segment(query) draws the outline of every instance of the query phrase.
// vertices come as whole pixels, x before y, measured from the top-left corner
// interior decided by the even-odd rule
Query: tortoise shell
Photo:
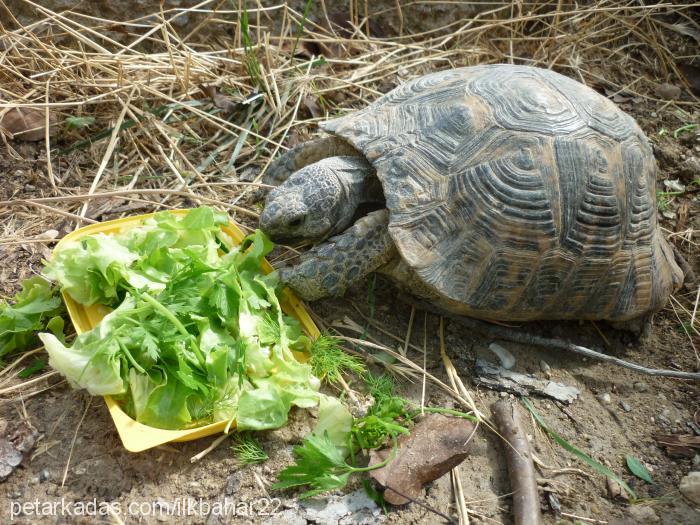
[[[320,125],[324,130],[349,142],[372,163],[382,184],[390,214],[389,230],[400,254],[423,288],[429,290],[452,310],[479,318],[519,320],[546,319],[632,319],[659,310],[684,278],[657,224],[655,190],[656,165],[650,144],[635,121],[607,99],[586,86],[550,70],[510,65],[488,65],[443,71],[418,78],[391,91],[366,108]]]

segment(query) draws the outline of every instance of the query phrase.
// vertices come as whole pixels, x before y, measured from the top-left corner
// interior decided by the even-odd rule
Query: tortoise
[[[656,165],[650,143],[632,117],[589,87],[550,70],[524,66],[496,64],[454,69],[421,76],[396,88],[365,108],[319,125],[329,135],[296,146],[274,161],[262,181],[277,186],[267,195],[259,226],[273,241],[287,243],[308,240],[318,243],[293,266],[279,269],[281,280],[307,301],[341,294],[372,271],[386,274],[404,290],[444,311],[485,320],[522,321],[554,319],[582,319],[621,322],[650,318],[683,283],[683,273],[657,223],[655,191]]]

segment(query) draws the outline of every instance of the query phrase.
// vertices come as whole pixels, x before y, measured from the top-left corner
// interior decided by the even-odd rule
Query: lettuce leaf
[[[84,304],[120,305],[92,330],[79,336],[70,349],[48,334],[41,335],[49,353],[51,366],[65,375],[74,386],[85,388],[94,395],[118,395],[126,411],[139,422],[161,428],[174,429],[236,418],[241,429],[269,429],[285,425],[291,406],[310,407],[318,405],[320,384],[308,364],[298,363],[292,351],[307,352],[311,344],[297,320],[283,314],[277,295],[278,281],[276,274],[263,275],[261,263],[274,245],[259,231],[247,237],[239,247],[222,249],[221,226],[228,222],[226,215],[208,208],[198,208],[181,217],[163,212],[144,221],[143,225],[113,236],[98,235],[87,237],[57,252],[46,272],[69,294]]]
[[[37,342],[36,331],[47,328],[62,338],[63,322],[59,316],[64,310],[62,302],[55,289],[43,278],[35,276],[22,281],[22,290],[15,295],[11,305],[4,301],[0,301],[0,359],[15,351],[25,350]]]
[[[338,398],[322,394],[320,394],[318,417],[317,423],[311,433],[318,437],[326,435],[331,442],[340,450],[344,457],[348,456],[349,450],[348,445],[353,422],[353,417],[345,405],[341,403]]]

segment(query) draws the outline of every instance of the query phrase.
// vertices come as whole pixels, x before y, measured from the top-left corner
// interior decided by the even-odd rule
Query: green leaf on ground
[[[653,481],[651,475],[644,465],[638,459],[630,455],[626,455],[626,463],[628,468],[632,474],[646,482],[652,485]]]

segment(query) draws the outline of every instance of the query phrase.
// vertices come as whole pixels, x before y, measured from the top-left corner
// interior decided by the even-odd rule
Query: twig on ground
[[[75,428],[74,434],[70,445],[68,457],[66,463],[63,474],[60,487],[63,488],[67,477],[75,445],[79,431],[90,407],[93,399],[91,396],[87,396],[85,408],[79,421]]]
[[[606,362],[647,375],[700,381],[700,373],[687,372],[663,369],[652,369],[583,347],[566,341],[525,333],[519,330],[496,325],[470,318],[454,315],[446,315],[450,318],[469,328],[490,336],[496,338],[518,343],[571,352],[600,361]]]
[[[224,433],[216,438],[210,445],[200,452],[190,458],[190,462],[194,463],[200,460],[208,454],[214,450],[225,440],[230,437],[230,433]]]
[[[500,431],[507,444],[504,448],[508,464],[509,475],[513,497],[513,507],[514,521],[516,525],[542,525],[542,520],[537,483],[529,442],[520,422],[517,405],[505,399],[496,402],[492,408],[495,421]]]

